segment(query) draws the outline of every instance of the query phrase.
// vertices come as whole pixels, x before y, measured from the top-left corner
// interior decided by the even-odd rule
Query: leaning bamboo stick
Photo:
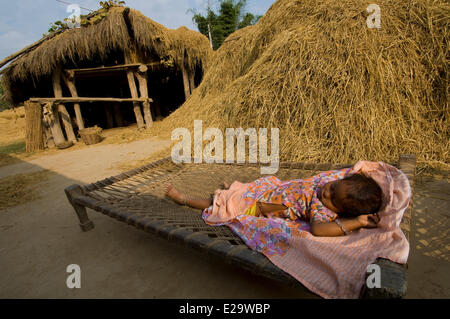
[[[38,46],[44,42],[52,38],[66,30],[61,30],[52,33],[49,35],[37,41],[17,52],[11,55],[0,61],[0,68],[24,54],[31,51]],[[6,67],[0,74],[1,73],[7,69]]]
[[[140,63],[135,63],[119,65],[103,67],[90,68],[78,69],[65,69],[66,76],[71,79],[78,76],[85,76],[94,75],[106,72],[106,73],[120,71],[134,70],[139,69],[142,73],[142,70],[159,66],[164,64],[161,62],[155,62],[146,64]]]

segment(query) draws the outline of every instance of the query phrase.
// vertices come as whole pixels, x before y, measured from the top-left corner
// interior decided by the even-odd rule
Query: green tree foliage
[[[125,1],[115,0],[109,0],[107,1],[100,1],[100,6],[105,9],[109,9],[110,7],[117,6],[123,6],[125,5]]]
[[[87,15],[81,15],[80,17],[82,26],[85,26],[89,24],[94,23],[94,24],[98,22],[106,15],[109,8],[116,6],[124,6],[126,1],[116,0],[109,0],[107,1],[100,1],[99,4],[101,8],[97,11],[98,15],[89,20],[87,19]],[[62,21],[59,20],[52,23],[49,28],[47,33],[42,35],[45,36],[54,32],[65,29],[69,28],[68,22],[72,22],[67,17]]]
[[[237,30],[257,23],[261,16],[256,16],[251,13],[245,11],[246,0],[219,0],[219,8],[218,13],[215,13],[209,5],[204,16],[192,9],[190,10],[194,13],[193,20],[200,32],[209,38],[209,32],[211,33],[212,43],[215,50],[219,48],[226,38],[232,33]]]

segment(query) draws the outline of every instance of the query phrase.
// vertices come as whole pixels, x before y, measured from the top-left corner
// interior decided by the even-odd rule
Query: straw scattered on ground
[[[42,171],[26,174],[18,174],[0,179],[0,210],[7,208],[16,206],[39,198],[39,190],[37,186],[39,183],[48,179],[51,173],[49,170]]]
[[[141,159],[134,161],[122,162],[118,165],[114,165],[111,169],[117,169],[123,172],[124,172],[137,168],[141,167],[148,164],[159,160],[171,156],[172,147],[177,142],[173,142],[171,146],[160,151],[152,154],[151,156]]]
[[[25,161],[29,161],[43,156],[55,154],[61,152],[68,152],[81,149],[87,147],[80,138],[79,143],[67,149],[61,150],[55,148],[29,153],[26,152],[25,143],[25,130],[24,107],[17,108],[0,112],[0,167]],[[147,138],[155,135],[147,131],[137,130],[137,125],[132,125],[127,127],[123,127],[105,130],[101,134],[103,140],[97,145],[118,144],[128,143],[133,141]],[[154,122],[156,126],[160,125],[160,122]]]

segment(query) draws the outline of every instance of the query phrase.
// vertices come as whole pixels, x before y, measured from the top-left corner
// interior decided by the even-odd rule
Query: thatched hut
[[[151,127],[154,118],[167,116],[181,105],[191,94],[193,90],[201,81],[209,57],[212,51],[208,39],[199,33],[184,28],[170,30],[146,17],[136,10],[122,7],[112,7],[108,9],[101,9],[87,16],[83,21],[81,28],[73,28],[55,32],[44,38],[14,56],[14,60],[1,71],[6,97],[14,106],[25,102],[29,109],[34,108],[30,113],[38,117],[42,111],[42,123],[36,123],[36,119],[31,119],[29,131],[41,126],[45,138],[44,144],[53,141],[56,145],[69,141],[76,141],[76,130],[95,125],[107,128],[137,123],[138,128]],[[40,137],[32,136],[29,141],[35,139],[39,145]]]

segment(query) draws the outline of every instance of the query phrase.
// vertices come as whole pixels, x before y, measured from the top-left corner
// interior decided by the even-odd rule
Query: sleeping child
[[[250,183],[241,183],[236,181],[230,185],[224,182],[224,190],[217,190],[213,199],[193,199],[182,193],[169,183],[165,190],[165,194],[179,204],[203,210],[208,214],[202,215],[206,223],[212,225],[223,224],[241,215],[248,215],[257,217],[278,218],[293,220],[299,219],[310,223],[311,234],[315,236],[330,237],[346,235],[361,228],[376,228],[380,220],[378,213],[382,204],[382,191],[379,185],[370,177],[357,173],[351,174],[351,168],[325,172],[307,179],[298,179],[287,181],[281,181],[274,176],[262,177]]]
[[[166,194],[177,203],[199,209],[203,209],[202,217],[206,224],[213,226],[226,225],[252,250],[262,254],[269,259],[271,263],[296,279],[313,292],[325,298],[358,298],[367,276],[367,267],[379,258],[387,259],[400,264],[406,264],[409,253],[409,243],[400,226],[403,215],[412,197],[411,189],[407,176],[394,166],[381,162],[360,161],[351,168],[324,172],[309,178],[282,181],[273,176],[262,177],[250,183],[234,182],[230,185],[225,184],[223,189],[216,190],[213,199],[193,199],[179,191],[171,185],[166,186]]]

